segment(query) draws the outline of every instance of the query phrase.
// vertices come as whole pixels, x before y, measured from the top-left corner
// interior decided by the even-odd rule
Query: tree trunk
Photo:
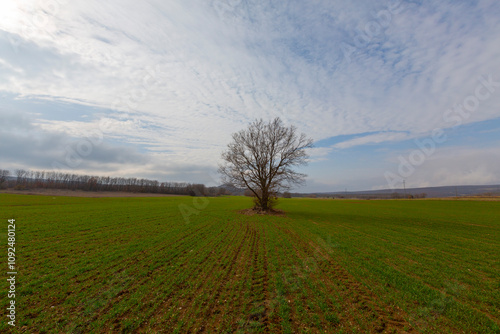
[[[262,192],[261,201],[261,209],[264,211],[268,211],[269,209],[269,194],[267,190],[265,190]]]

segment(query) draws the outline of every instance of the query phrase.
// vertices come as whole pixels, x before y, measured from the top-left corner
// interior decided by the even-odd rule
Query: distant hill
[[[348,192],[343,191],[339,192],[327,192],[305,193],[292,193],[292,197],[307,197],[311,196],[324,197],[344,197],[348,198],[352,197],[367,198],[383,198],[404,197],[404,195],[412,195],[416,197],[422,197],[423,193],[428,198],[434,198],[477,195],[484,194],[488,194],[500,196],[500,185],[462,185],[458,186],[445,186],[435,187],[413,188],[402,189],[404,188]],[[238,188],[227,184],[225,184],[218,187],[228,190],[232,195],[244,195],[245,189]]]
[[[217,187],[227,190],[231,195],[244,195],[244,193],[246,189],[238,188],[233,185],[229,184],[224,184]]]
[[[349,197],[354,197],[357,195],[388,195],[396,193],[401,194],[405,193],[409,195],[426,194],[426,197],[430,198],[443,197],[466,196],[476,195],[489,193],[492,194],[500,195],[500,185],[461,185],[459,186],[445,186],[435,187],[413,188],[407,188],[406,190],[402,188],[396,189],[387,189],[368,191],[346,192],[330,192],[314,193],[319,196],[333,196],[338,197],[342,196]]]
[[[393,198],[404,197],[404,195],[412,195],[416,197],[422,197],[423,193],[428,198],[434,198],[477,195],[487,194],[500,196],[500,185],[462,185],[460,186],[445,186],[435,187],[413,188],[407,188],[406,190],[402,188],[396,189],[388,189],[364,191],[348,192],[343,191],[339,192],[327,192],[305,193],[292,193],[292,197],[308,197],[312,196],[323,197],[340,197],[350,198],[354,197],[365,198]],[[245,189],[238,188],[227,184],[225,184],[218,187],[228,190],[232,195],[244,195]]]

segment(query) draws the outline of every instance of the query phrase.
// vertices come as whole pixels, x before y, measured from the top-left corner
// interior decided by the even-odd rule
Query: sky
[[[497,0],[459,1],[335,1],[157,0],[133,1],[1,0],[0,5],[0,169],[58,170],[79,174],[141,177],[163,181],[180,181],[218,185],[217,167],[233,133],[245,128],[255,119],[270,120],[277,117],[315,140],[308,164],[298,170],[308,175],[306,184],[295,192],[347,191],[392,188],[430,186],[500,184],[500,4]]]

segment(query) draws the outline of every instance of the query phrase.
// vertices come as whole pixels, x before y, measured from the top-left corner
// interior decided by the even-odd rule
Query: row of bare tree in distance
[[[83,175],[51,171],[30,170],[18,169],[15,172],[15,177],[9,178],[11,174],[9,170],[0,169],[0,187],[14,188],[18,190],[33,189],[37,188],[52,189],[80,190],[87,191],[111,191],[128,192],[147,193],[172,194],[198,196],[215,196],[227,194],[226,189],[219,187],[207,187],[202,184],[197,184],[181,182],[162,182],[141,178],[131,178],[104,176]]]

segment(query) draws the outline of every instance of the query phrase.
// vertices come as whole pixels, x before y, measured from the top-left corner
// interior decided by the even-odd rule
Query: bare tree
[[[0,169],[0,187],[1,189],[3,187],[3,183],[7,181],[8,176],[10,175],[10,171],[8,170],[6,170]]]
[[[246,129],[233,134],[233,141],[229,144],[226,151],[222,154],[223,164],[219,166],[219,173],[223,175],[224,182],[248,189],[254,194],[256,201],[256,207],[264,211],[271,210],[277,192],[291,189],[292,186],[304,183],[306,175],[296,172],[293,168],[308,163],[306,149],[313,147],[313,141],[304,134],[298,134],[295,126],[285,127],[279,117],[267,123],[262,120],[256,120]]]

